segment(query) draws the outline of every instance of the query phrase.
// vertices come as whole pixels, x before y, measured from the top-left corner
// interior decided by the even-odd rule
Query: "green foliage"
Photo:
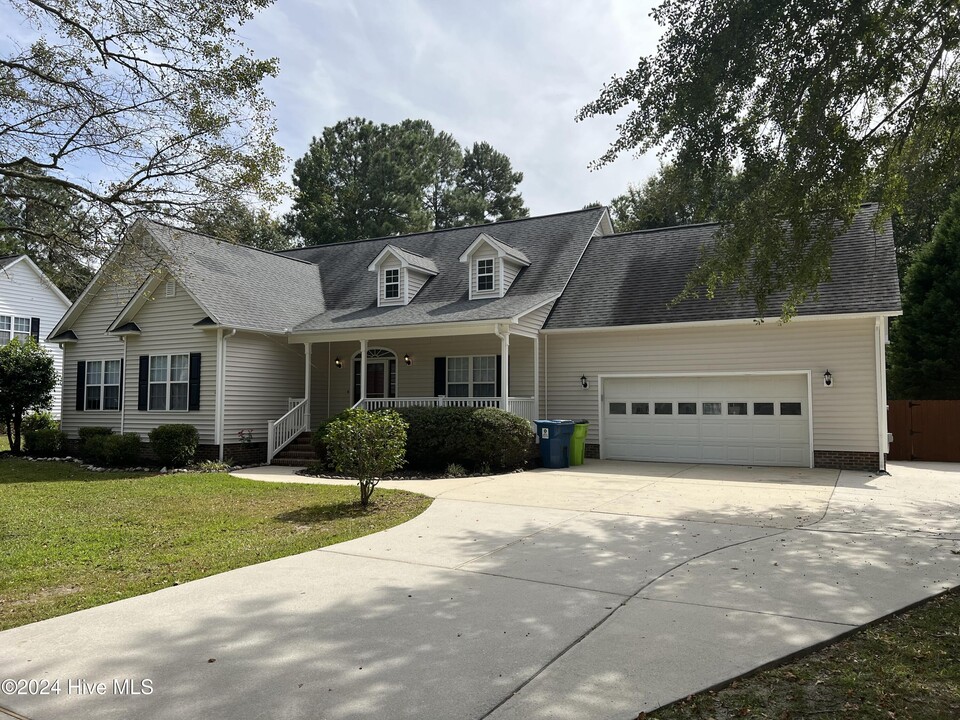
[[[283,151],[273,141],[272,105],[260,87],[263,80],[277,73],[277,61],[256,59],[237,39],[240,25],[271,0],[240,0],[228,4],[172,0],[156,5],[128,0],[74,0],[56,3],[13,2],[6,15],[22,32],[5,44],[0,59],[3,70],[0,92],[0,178],[5,183],[1,193],[12,212],[0,211],[0,235],[27,244],[58,268],[87,257],[104,260],[120,233],[141,215],[169,215],[186,221],[193,207],[245,195],[273,200],[283,187],[275,179],[283,167]],[[82,287],[80,277],[67,281],[71,293]]]
[[[827,3],[799,2],[786,5],[750,0],[737,3],[704,3],[693,0],[665,0],[652,15],[665,28],[656,55],[641,58],[635,68],[606,84],[598,99],[581,109],[577,119],[629,111],[620,121],[618,137],[597,164],[606,164],[624,152],[660,149],[696,188],[699,202],[716,205],[720,228],[715,246],[688,278],[686,296],[734,291],[755,301],[758,316],[764,317],[771,294],[785,292],[780,314],[787,318],[830,274],[831,241],[848,226],[871,187],[877,190],[885,215],[902,209],[909,198],[918,202],[930,186],[915,181],[931,171],[940,179],[954,174],[960,162],[960,133],[955,132],[960,111],[960,77],[953,62],[960,47],[960,5],[930,0],[907,3],[849,0]],[[737,167],[738,193],[724,199],[723,181]]]
[[[285,219],[287,232],[304,238],[310,245],[421,231],[526,216],[527,211],[516,188],[523,175],[512,170],[509,159],[486,143],[478,143],[465,153],[451,134],[437,133],[428,121],[407,119],[395,125],[377,124],[356,116],[325,128],[320,138],[313,138],[305,155],[294,163],[293,180],[296,191],[293,207]]]
[[[399,411],[409,424],[406,455],[409,468],[428,472],[440,472],[452,464],[461,465],[471,471],[510,471],[523,467],[534,453],[534,434],[526,421],[510,413],[494,408],[443,407],[439,408],[413,407]]]
[[[921,250],[907,274],[903,288],[903,316],[896,321],[892,332],[890,384],[891,397],[905,399],[960,399],[960,192],[957,192],[937,226],[932,241]]]
[[[612,215],[618,232],[625,232],[666,227],[692,223],[711,222],[716,220],[716,199],[700,197],[697,182],[689,182],[674,165],[662,165],[657,173],[649,178],[640,186],[630,186],[627,192],[611,200]],[[726,180],[726,189],[722,196],[729,197],[734,192],[736,179],[734,174],[730,174]]]
[[[66,437],[64,433],[54,428],[24,430],[25,452],[34,457],[58,457],[63,455],[66,447]]]
[[[311,435],[311,443],[317,457],[317,462],[311,468],[318,472],[323,472],[329,470],[334,469],[334,464],[330,456],[328,444],[326,438],[326,431],[330,422],[346,418],[346,410],[337,415],[320,423]]]
[[[0,420],[6,427],[11,451],[19,454],[21,447],[21,435],[24,416],[28,411],[49,408],[52,401],[52,393],[58,381],[58,375],[55,369],[53,357],[31,338],[25,343],[14,337],[10,342],[0,347]]]
[[[60,422],[48,411],[38,411],[30,414],[23,419],[22,429],[24,433],[31,431],[42,430],[60,430]]]
[[[199,442],[199,434],[194,426],[187,424],[166,424],[158,426],[149,432],[150,447],[160,463],[165,467],[181,467],[190,463],[194,458]]]
[[[408,423],[393,410],[371,412],[358,408],[343,412],[340,418],[327,424],[326,439],[329,454],[337,470],[352,476],[358,480],[361,493],[361,504],[366,507],[373,492],[381,477],[403,465]]]
[[[455,463],[450,463],[447,467],[444,473],[447,477],[456,478],[461,478],[467,476],[467,471],[462,465]]]
[[[134,466],[139,462],[141,449],[139,435],[135,433],[111,434],[92,434],[85,438],[81,447],[81,458],[86,462],[93,465],[119,468]]]
[[[280,222],[263,209],[249,206],[237,198],[227,198],[215,206],[199,208],[191,212],[190,217],[193,227],[197,232],[235,243],[255,247],[274,252],[291,248],[292,244],[291,238],[284,234]]]

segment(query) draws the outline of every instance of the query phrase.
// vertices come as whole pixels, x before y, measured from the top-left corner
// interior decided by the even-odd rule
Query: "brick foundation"
[[[851,451],[834,451],[814,450],[814,465],[818,468],[827,468],[847,470],[861,470],[875,472],[879,470],[879,455],[875,452]]]

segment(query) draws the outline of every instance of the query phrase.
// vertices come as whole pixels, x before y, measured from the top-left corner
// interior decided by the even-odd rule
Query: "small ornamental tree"
[[[941,400],[960,399],[960,191],[953,196],[950,206],[940,219],[931,242],[922,248],[906,275],[903,288],[903,316],[897,320],[892,333],[890,387],[891,397],[912,400],[935,399]]]
[[[408,423],[395,411],[370,412],[359,408],[346,411],[337,419],[327,424],[326,441],[329,456],[337,470],[352,476],[358,480],[361,496],[361,505],[366,507],[375,488],[382,476],[402,466],[404,460]]]
[[[19,454],[21,449],[21,432],[24,415],[30,411],[48,409],[52,403],[52,393],[58,381],[58,375],[55,369],[53,357],[32,338],[22,343],[18,338],[14,338],[0,349],[0,418],[5,423],[11,452]]]

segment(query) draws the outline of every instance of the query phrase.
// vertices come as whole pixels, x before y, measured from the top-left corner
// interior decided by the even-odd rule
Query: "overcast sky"
[[[280,143],[292,160],[304,155],[311,136],[319,135],[324,127],[351,116],[361,116],[380,124],[420,117],[452,135],[464,146],[483,139],[505,154],[524,175],[520,189],[533,215],[578,209],[593,200],[604,203],[653,172],[659,164],[656,157],[625,157],[602,170],[590,171],[587,164],[601,155],[615,136],[615,119],[605,118],[573,122],[578,108],[595,98],[605,82],[654,50],[660,29],[649,17],[651,3],[639,0],[280,0],[241,29],[242,39],[260,56],[274,56],[280,59],[280,76],[266,85],[275,104]]]

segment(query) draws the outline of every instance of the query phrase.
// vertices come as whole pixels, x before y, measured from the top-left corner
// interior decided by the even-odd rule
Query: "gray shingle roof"
[[[394,245],[388,245],[391,251],[399,258],[413,268],[434,275],[439,272],[435,263],[430,259],[409,251],[405,250]]]
[[[491,225],[467,227],[417,234],[319,246],[285,251],[282,255],[316,263],[320,267],[327,310],[296,326],[296,330],[331,330],[445,322],[503,319],[521,314],[560,294],[605,210],[600,207],[585,210],[495,224],[497,238],[530,258],[531,265],[520,272],[504,298],[472,301],[468,299],[467,270],[458,258]],[[407,306],[377,308],[377,278],[366,269],[386,245],[403,245],[404,250],[433,260],[439,274],[429,280]]]
[[[287,256],[231,243],[158,223],[144,222],[145,229],[167,254],[171,271],[218,323],[226,326],[277,332],[292,328],[325,309],[319,270],[315,265]]]
[[[0,269],[6,268],[9,265],[22,256],[23,255],[18,254],[13,255],[0,256]]]
[[[717,225],[705,224],[646,231],[594,238],[563,295],[555,305],[544,327],[548,329],[603,327],[755,318],[756,311],[752,300],[728,297],[711,301],[704,298],[686,300],[671,308],[669,302],[683,289],[686,275],[698,260],[700,247],[711,244]],[[831,266],[831,280],[820,285],[818,299],[810,299],[798,308],[799,315],[899,312],[901,306],[892,230],[888,221],[878,233],[872,226],[878,207],[872,204],[863,206],[849,229],[835,240]],[[773,296],[770,305],[771,312],[778,313],[783,296]]]

